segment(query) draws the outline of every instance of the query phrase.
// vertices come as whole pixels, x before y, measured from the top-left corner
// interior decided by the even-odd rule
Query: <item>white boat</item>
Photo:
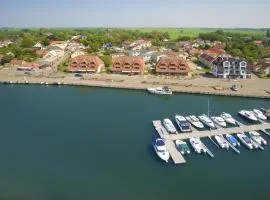
[[[244,110],[240,110],[238,113],[243,117],[249,120],[254,121],[258,121],[258,119],[254,114],[252,111]]]
[[[182,155],[189,154],[190,154],[190,150],[186,142],[181,140],[176,140],[175,143],[177,148],[180,152]]]
[[[260,108],[262,109],[260,109],[267,118],[270,118],[270,109]]]
[[[236,121],[229,113],[223,112],[222,112],[220,116],[228,123],[234,125],[236,125]]]
[[[154,94],[169,95],[173,94],[172,93],[172,91],[169,87],[165,86],[163,87],[151,88],[147,88],[147,91]]]
[[[238,133],[237,136],[242,143],[249,149],[253,149],[253,145],[252,140],[243,133]]]
[[[256,117],[262,120],[267,120],[267,118],[263,113],[263,112],[257,109],[253,109],[253,112]]]
[[[253,140],[260,145],[267,145],[267,142],[258,132],[254,131],[250,131],[249,134],[252,140]]]
[[[177,133],[177,131],[175,127],[170,119],[167,118],[163,120],[163,124],[166,129],[169,133]]]
[[[168,162],[170,156],[168,151],[167,150],[164,140],[160,138],[156,138],[153,142],[153,146],[155,151],[159,158],[163,160],[164,161]]]
[[[240,143],[233,135],[227,134],[225,135],[229,143],[231,143],[233,146],[237,147],[235,146],[240,146]]]
[[[207,115],[203,114],[204,115],[200,115],[199,118],[204,124],[210,128],[215,129],[213,128],[217,128],[216,127],[214,123]]]
[[[218,116],[214,116],[210,118],[218,125],[222,127],[226,127],[227,124],[226,124],[225,120],[221,117]]]
[[[195,127],[199,129],[205,128],[204,127],[204,126],[195,115],[191,115],[189,116],[184,117],[187,119],[188,123],[189,122]]]
[[[205,153],[206,151],[204,148],[202,143],[200,139],[198,138],[190,138],[189,141],[195,152],[199,154],[203,152]]]
[[[226,148],[227,150],[229,147],[229,145],[225,139],[220,135],[215,135],[214,137],[217,142],[222,149]]]
[[[186,119],[185,117],[178,115],[176,115],[175,118],[175,120],[178,126],[182,132],[190,132],[191,130],[190,124]]]

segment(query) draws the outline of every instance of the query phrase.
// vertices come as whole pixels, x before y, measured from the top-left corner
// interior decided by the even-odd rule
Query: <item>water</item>
[[[239,109],[247,109],[265,107],[269,107],[269,101],[265,100],[178,94],[168,97],[150,95],[142,91],[135,91],[78,87],[28,86],[22,86],[0,85],[0,178],[0,199],[7,200],[65,200],[74,199],[87,200],[91,199],[146,200],[183,199],[187,200],[198,199],[242,199],[249,200],[270,198],[270,193],[268,189],[270,174],[270,150],[267,146],[265,151],[249,151],[242,147],[240,156],[231,151],[217,149],[208,139],[204,139],[205,143],[215,155],[214,159],[193,153],[187,157],[187,163],[183,165],[166,164],[161,162],[154,153],[151,144],[151,140],[155,132],[150,121],[167,117],[173,118],[176,113],[185,114],[196,114],[207,113],[207,101],[210,100],[210,115],[218,114],[224,110],[235,115]],[[268,141],[270,137],[263,135]]]

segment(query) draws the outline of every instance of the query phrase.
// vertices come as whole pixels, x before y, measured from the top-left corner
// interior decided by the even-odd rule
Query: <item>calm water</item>
[[[86,200],[94,199],[145,200],[181,199],[188,200],[204,199],[211,200],[240,199],[251,200],[270,199],[269,183],[270,179],[270,150],[268,146],[265,151],[249,151],[242,147],[240,156],[231,151],[225,151],[219,150],[208,141],[204,141],[215,155],[214,159],[193,153],[187,158],[187,165],[177,165],[161,163],[151,148],[151,139],[154,133],[151,123],[152,120],[168,117],[172,119],[175,113],[187,114],[192,113],[197,114],[206,113],[208,96],[190,95],[174,95],[170,97],[153,96],[141,91],[136,91],[71,87],[11,86],[0,85],[0,200],[67,200],[71,199]],[[212,115],[227,111],[235,115],[240,108],[270,107],[270,101],[253,99],[218,97],[210,97]]]

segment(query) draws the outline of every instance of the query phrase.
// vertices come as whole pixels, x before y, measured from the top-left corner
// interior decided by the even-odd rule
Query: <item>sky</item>
[[[223,2],[215,0],[64,0],[1,0],[0,23],[0,27],[202,27],[225,28],[270,28],[270,0],[227,0]]]

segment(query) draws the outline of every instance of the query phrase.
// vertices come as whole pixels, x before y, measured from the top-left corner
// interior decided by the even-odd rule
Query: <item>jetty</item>
[[[157,132],[161,138],[167,137],[168,139],[165,139],[165,144],[170,155],[174,163],[177,164],[186,163],[186,161],[182,154],[176,149],[176,145],[174,144],[173,140],[169,139],[170,136],[170,135],[162,125],[160,120],[155,120],[157,121],[153,121],[153,125],[155,128]]]

